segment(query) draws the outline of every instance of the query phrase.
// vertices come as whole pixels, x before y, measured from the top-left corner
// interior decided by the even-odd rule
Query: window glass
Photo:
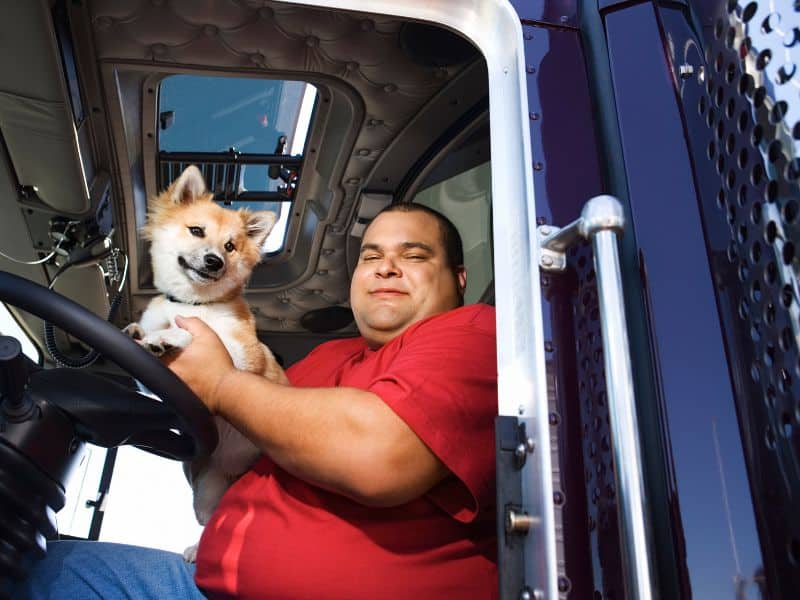
[[[23,353],[36,363],[39,364],[41,360],[40,353],[30,338],[17,322],[4,303],[0,303],[0,335],[10,336],[16,338],[21,344]]]
[[[475,303],[483,296],[493,279],[491,244],[491,176],[490,163],[487,162],[446,179],[427,188],[416,195],[414,201],[439,211],[452,221],[461,235],[464,248],[464,260],[467,273],[467,288],[465,294],[465,304]]]
[[[467,273],[467,286],[464,303],[470,304],[479,301],[485,294],[493,282],[493,269],[491,245],[492,224],[491,217],[491,177],[488,123],[481,126],[444,156],[430,172],[414,197],[413,201],[437,210],[449,218],[459,230],[463,241],[465,266]]]
[[[248,208],[252,210],[271,210],[278,213],[280,218],[265,244],[264,252],[275,252],[282,248],[291,212],[290,206],[301,175],[302,157],[318,91],[313,85],[300,81],[182,75],[175,75],[163,79],[160,85],[158,113],[159,187],[163,189],[189,164],[198,164],[218,202],[232,208]]]

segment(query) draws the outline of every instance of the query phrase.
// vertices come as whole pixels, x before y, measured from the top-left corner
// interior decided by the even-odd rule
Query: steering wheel
[[[133,445],[155,454],[178,460],[192,460],[209,455],[215,448],[218,440],[217,431],[212,415],[201,401],[173,372],[115,327],[81,306],[58,293],[20,277],[0,271],[0,300],[42,318],[81,340],[115,363],[161,399],[155,400],[103,377],[69,369],[40,370],[30,375],[27,390],[58,406],[72,417],[78,434],[87,441],[108,447],[123,444]]]

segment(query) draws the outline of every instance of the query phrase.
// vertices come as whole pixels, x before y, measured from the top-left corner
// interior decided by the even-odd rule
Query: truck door
[[[672,3],[580,2],[565,5],[514,3],[522,21],[535,204],[541,242],[543,229],[561,228],[580,219],[585,201],[600,193],[619,198],[625,221],[618,246],[638,440],[635,456],[620,453],[608,376],[608,353],[625,349],[603,344],[602,281],[591,246],[579,241],[565,250],[563,271],[543,262],[541,275],[550,428],[552,438],[553,500],[558,536],[558,592],[561,597],[588,598],[792,598],[800,587],[800,521],[795,510],[800,484],[798,465],[798,267],[798,191],[796,63],[800,32],[795,11],[789,3],[723,2]],[[632,462],[639,464],[646,554],[632,552],[637,542],[627,526],[630,491],[620,484]],[[504,597],[537,592],[527,579],[506,573]],[[504,536],[508,550],[526,533],[513,527]],[[648,586],[636,574],[641,567],[647,572]],[[497,464],[504,465],[502,441]]]

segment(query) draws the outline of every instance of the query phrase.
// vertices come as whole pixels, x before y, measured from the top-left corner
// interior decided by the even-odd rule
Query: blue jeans
[[[178,599],[202,600],[206,598],[194,583],[194,565],[185,563],[181,555],[165,551],[111,543],[79,541],[59,541],[48,543],[47,557],[32,564],[29,577],[11,590],[10,598],[15,599],[116,600],[120,599],[153,600]]]

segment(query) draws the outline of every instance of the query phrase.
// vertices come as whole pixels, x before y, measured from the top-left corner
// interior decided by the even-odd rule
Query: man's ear
[[[176,204],[188,204],[193,202],[207,193],[205,180],[199,169],[193,165],[189,165],[183,172],[171,185],[168,190],[170,199]]]
[[[467,283],[467,275],[465,267],[461,265],[456,268],[456,276],[460,295],[463,299]]]
[[[261,247],[278,219],[278,215],[274,212],[270,211],[256,211],[258,212],[246,213],[244,215],[248,237],[255,242],[258,247]]]

